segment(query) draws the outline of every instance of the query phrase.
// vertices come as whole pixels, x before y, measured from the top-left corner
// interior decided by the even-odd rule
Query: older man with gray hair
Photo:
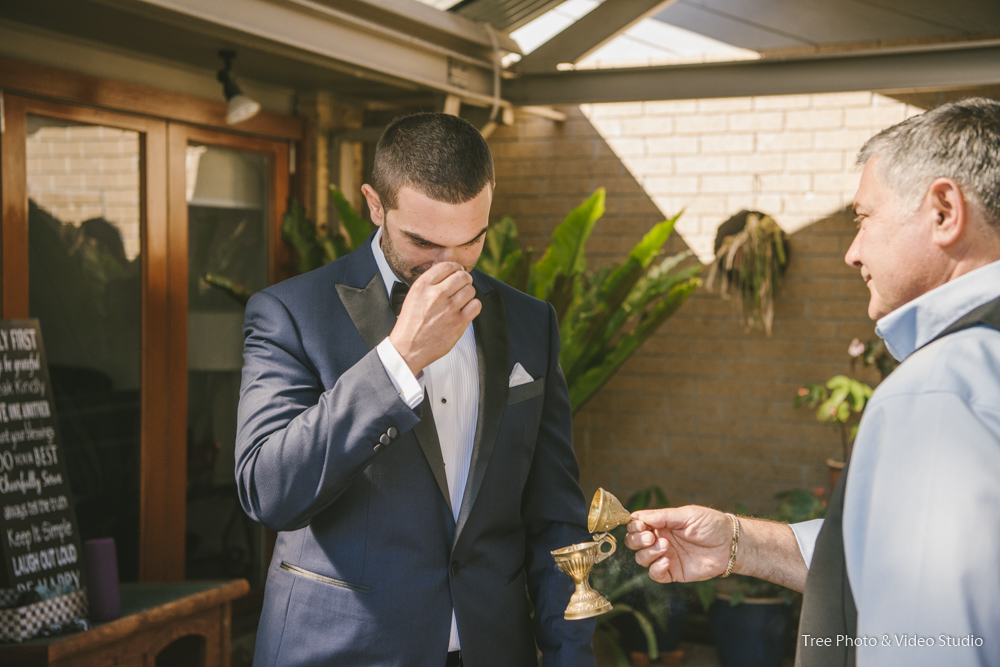
[[[1000,665],[1000,399],[1000,102],[971,98],[941,106],[882,131],[863,146],[857,162],[864,169],[854,203],[859,230],[844,259],[859,270],[871,293],[868,313],[893,356],[905,362],[877,388],[866,408],[849,465],[833,493],[825,520],[791,525],[735,516],[695,506],[635,512],[626,542],[655,581],[697,581],[734,572],[756,576],[805,592],[796,663],[810,667],[831,665]]]

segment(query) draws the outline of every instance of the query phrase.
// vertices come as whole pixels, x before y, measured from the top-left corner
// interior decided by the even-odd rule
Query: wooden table
[[[247,580],[154,584],[123,584],[121,588],[122,618],[96,625],[88,631],[57,637],[39,638],[19,644],[0,644],[0,665],[82,667],[134,666],[139,667],[192,667],[198,665],[206,667],[228,667],[230,659],[231,602],[249,591]]]

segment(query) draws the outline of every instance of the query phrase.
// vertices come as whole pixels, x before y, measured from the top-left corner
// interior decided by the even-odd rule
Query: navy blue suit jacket
[[[301,665],[443,667],[453,608],[467,667],[514,667],[536,665],[536,640],[548,666],[585,667],[595,664],[590,644],[594,621],[565,621],[562,615],[573,589],[571,579],[556,568],[549,550],[587,540],[585,507],[571,437],[571,411],[565,381],[558,364],[559,339],[554,309],[479,272],[472,272],[483,310],[474,322],[480,385],[478,420],[467,486],[457,522],[453,519],[440,447],[429,405],[412,410],[400,399],[374,347],[389,334],[395,322],[369,242],[345,258],[257,293],[247,305],[244,332],[246,336],[236,449],[236,479],[243,509],[253,518],[279,533],[268,573],[254,665]],[[509,389],[509,374],[519,362],[535,381]]]

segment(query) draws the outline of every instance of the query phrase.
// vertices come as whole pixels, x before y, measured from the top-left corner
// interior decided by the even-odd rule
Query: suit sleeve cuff
[[[798,544],[800,552],[807,567],[811,567],[810,566],[814,551],[817,537],[823,525],[823,519],[815,519],[813,520],[791,524],[790,525]]]
[[[376,348],[379,357],[400,398],[413,410],[422,402],[424,393],[423,382],[423,372],[420,373],[419,377],[414,375],[387,336]]]

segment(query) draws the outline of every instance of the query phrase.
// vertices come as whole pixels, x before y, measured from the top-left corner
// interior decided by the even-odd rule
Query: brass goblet
[[[612,535],[605,535],[596,541],[576,544],[550,552],[559,568],[574,580],[575,590],[564,613],[566,620],[578,620],[600,615],[612,610],[612,604],[589,585],[589,575],[594,564],[600,562],[615,552],[617,543]],[[605,552],[602,548],[604,544],[610,544],[611,548]]]
[[[588,515],[588,529],[592,534],[594,541],[576,544],[550,552],[561,570],[573,578],[576,588],[565,611],[564,616],[567,620],[583,619],[602,614],[612,610],[612,604],[589,585],[589,575],[594,564],[601,562],[616,551],[617,542],[609,531],[630,521],[631,517],[616,497],[599,487],[593,498]],[[603,544],[610,544],[611,548],[607,551],[603,550]]]

